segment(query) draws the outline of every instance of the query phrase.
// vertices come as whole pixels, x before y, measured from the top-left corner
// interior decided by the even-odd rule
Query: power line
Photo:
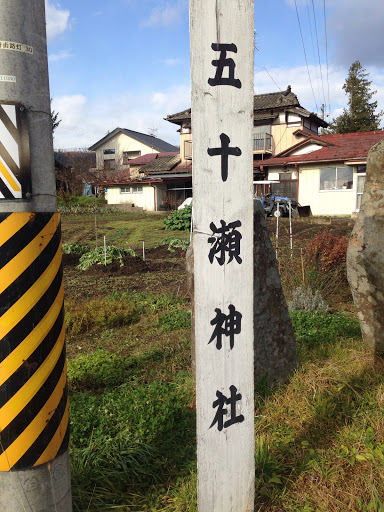
[[[323,95],[324,101],[324,105],[326,102],[324,87],[323,76],[321,62],[319,45],[318,36],[317,26],[315,9],[314,4],[314,0],[312,0],[312,4],[314,20],[315,28],[316,40],[317,44],[318,56],[320,71],[321,80]]]
[[[257,66],[255,65],[256,67],[260,68],[260,73],[262,70],[266,71],[266,72],[271,79],[272,81],[279,90],[282,91],[282,90],[275,81],[269,72],[266,67]]]
[[[325,35],[325,41],[326,57],[327,77],[328,100],[329,114],[331,110],[330,99],[329,76],[328,57],[328,51],[327,32],[326,13],[325,4],[325,0],[323,0],[324,23]]]
[[[311,78],[309,70],[307,57],[305,47],[302,31],[296,0],[294,0],[295,4],[296,12],[299,26],[300,32],[303,48],[306,64],[309,79],[311,88],[312,90],[313,96],[315,103],[317,111],[319,111],[319,110],[315,96]]]
[[[312,49],[313,57],[313,61],[316,62],[316,57],[314,41],[313,34],[314,31],[312,27],[311,15],[309,3],[307,3],[307,12],[309,25],[309,29],[311,38]],[[320,99],[321,97],[320,84],[319,71],[317,66],[315,65],[316,82],[317,88],[317,92],[319,96]]]

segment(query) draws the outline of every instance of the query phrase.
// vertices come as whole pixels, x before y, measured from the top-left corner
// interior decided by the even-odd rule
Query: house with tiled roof
[[[254,162],[254,176],[262,175],[280,182],[271,186],[274,194],[294,198],[303,206],[309,206],[313,215],[332,215],[347,216],[359,211],[365,182],[367,157],[370,149],[374,145],[384,139],[384,131],[378,131],[343,134],[332,134],[316,136],[305,130],[297,130],[294,135],[298,138],[295,144],[268,160]]]
[[[308,132],[315,136],[317,135],[320,127],[326,128],[328,124],[314,113],[307,110],[301,106],[297,97],[288,85],[287,90],[271,93],[254,95],[254,112],[253,145],[254,160],[263,160],[276,155],[290,147],[297,142],[296,131],[301,130]],[[192,113],[190,108],[175,114],[169,115],[164,119],[179,126],[180,140],[180,155],[182,161],[192,160],[192,127],[191,123]]]
[[[124,128],[116,128],[90,147],[89,150],[96,152],[96,164],[98,169],[105,169],[113,171],[118,171],[127,166],[128,161],[147,154],[154,154],[164,152],[178,152],[179,148],[167,142],[152,135],[145,134]]]
[[[167,152],[157,154],[150,158],[142,157],[131,161],[126,169],[113,175],[102,184],[106,191],[106,197],[108,204],[119,205],[128,205],[142,208],[148,211],[159,211],[177,208],[186,198],[192,196],[192,181],[191,166],[187,163],[181,164],[179,153]],[[142,163],[137,170],[137,164],[138,160]]]
[[[159,157],[170,157],[179,156],[179,151],[172,152],[168,152],[152,153],[140,156],[136,158],[127,160],[123,162],[124,169],[129,169],[131,178],[138,177],[140,170],[155,159]]]

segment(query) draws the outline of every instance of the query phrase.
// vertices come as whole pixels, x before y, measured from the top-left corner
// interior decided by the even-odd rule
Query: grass
[[[146,294],[119,293],[112,300],[124,302],[137,313],[136,322],[105,329],[99,339],[97,349],[70,359],[68,372],[71,393],[72,465],[74,502],[76,511],[101,510],[177,512],[196,511],[196,478],[194,388],[190,370],[188,311],[186,302],[175,297]],[[256,511],[305,511],[382,510],[384,491],[384,418],[382,412],[384,404],[383,363],[374,360],[361,344],[360,332],[355,319],[341,315],[295,312],[292,316],[302,363],[300,368],[286,385],[271,390],[262,381],[255,387],[256,485]],[[69,346],[78,338],[69,336]]]
[[[121,213],[91,214],[86,213],[77,215],[69,214],[63,214],[62,230],[64,242],[74,242],[90,245],[93,249],[96,245],[96,236],[98,246],[102,246],[105,235],[107,244],[127,248],[141,250],[144,239],[146,248],[152,248],[157,246],[166,237],[171,235],[184,240],[189,240],[189,232],[181,231],[166,231],[163,221],[165,216],[145,213],[119,212]]]
[[[66,321],[68,328],[67,340],[72,439],[71,443],[72,485],[74,512],[197,512],[196,487],[195,393],[190,367],[190,301],[167,292],[155,281],[155,292],[128,292],[117,280],[93,283],[96,293],[89,286],[89,295],[79,292],[82,277],[67,279]],[[362,344],[358,321],[351,315],[298,311],[290,313],[297,338],[300,367],[286,384],[276,388],[269,388],[265,379],[255,384],[255,483],[256,489],[255,512],[384,511],[384,362],[374,357]],[[110,233],[125,239],[126,233],[115,217],[116,228]]]

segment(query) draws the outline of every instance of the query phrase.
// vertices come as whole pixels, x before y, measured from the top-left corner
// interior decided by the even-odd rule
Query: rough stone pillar
[[[293,330],[281,284],[275,252],[270,241],[263,209],[260,201],[255,201],[254,219],[254,354],[255,382],[267,375],[269,384],[284,382],[293,372],[298,365],[296,353],[296,343]],[[193,248],[191,243],[186,255],[187,279],[188,292],[191,300],[192,312],[191,350],[192,364],[192,374],[195,379],[195,338],[193,329],[194,321],[194,314],[193,310],[194,298],[193,264]]]
[[[269,237],[263,208],[260,201],[254,200],[254,207],[254,348],[255,356],[254,360],[255,382],[266,375],[270,384],[284,382],[293,372],[298,365],[296,350],[296,343],[293,330],[281,284],[276,256]]]
[[[371,149],[368,156],[366,180],[362,203],[349,243],[347,254],[347,273],[349,282],[361,327],[364,343],[372,349],[373,353],[380,356],[384,356],[384,220],[384,141],[381,141]]]

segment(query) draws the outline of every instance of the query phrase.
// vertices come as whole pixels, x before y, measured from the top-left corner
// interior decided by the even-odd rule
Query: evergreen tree
[[[61,122],[61,119],[59,119],[59,113],[54,111],[51,111],[52,129],[52,134]],[[52,102],[52,97],[51,99],[51,104]]]
[[[372,82],[368,80],[369,74],[361,65],[359,61],[355,61],[350,67],[348,76],[343,86],[343,88],[348,96],[348,108],[343,110],[342,114],[334,119],[330,124],[330,133],[346,133],[361,132],[378,130],[383,112],[375,113],[377,106],[377,101],[370,101],[377,91],[371,91],[370,87]]]

